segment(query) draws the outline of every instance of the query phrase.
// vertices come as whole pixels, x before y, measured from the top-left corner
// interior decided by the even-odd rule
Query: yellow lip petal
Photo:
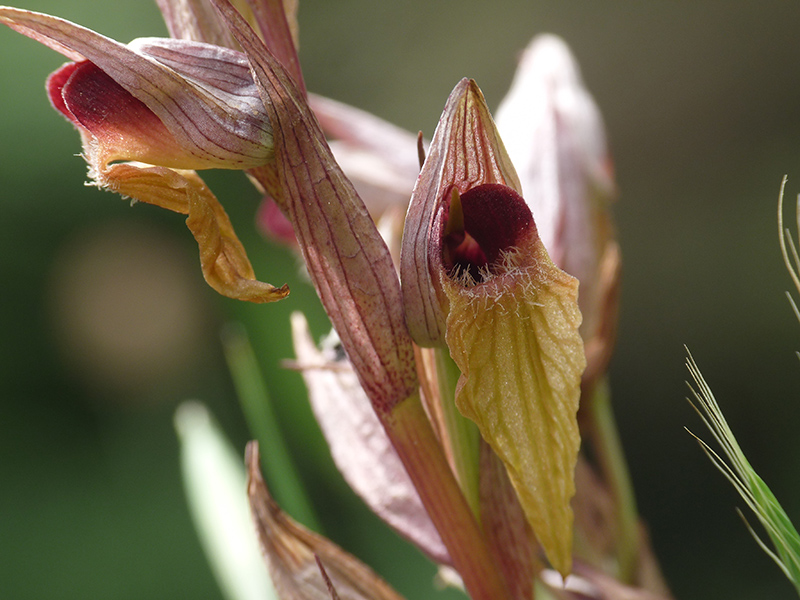
[[[450,304],[446,325],[446,340],[452,356],[462,372],[456,393],[456,403],[461,413],[476,422],[484,438],[504,463],[525,513],[551,564],[564,575],[570,571],[573,518],[570,501],[575,492],[574,473],[580,442],[576,417],[580,393],[581,375],[585,367],[583,346],[578,330],[581,318],[577,305],[577,280],[555,267],[537,238],[536,262],[525,261],[526,266],[507,265],[508,269],[483,283],[468,288],[449,278],[443,278],[443,286]],[[507,257],[506,262],[513,263],[514,257]]]

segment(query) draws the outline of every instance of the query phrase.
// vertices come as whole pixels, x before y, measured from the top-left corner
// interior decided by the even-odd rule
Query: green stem
[[[270,482],[275,498],[285,511],[307,527],[318,532],[322,531],[313,506],[306,493],[279,427],[267,388],[263,380],[257,359],[243,327],[233,324],[226,327],[222,335],[224,352],[244,415],[252,434],[259,442],[261,448],[262,464],[266,478]]]
[[[624,582],[634,582],[637,573],[640,539],[637,507],[631,479],[615,422],[607,380],[603,379],[596,387],[590,403],[593,431],[592,439],[595,453],[605,480],[610,487],[617,510],[617,542],[618,578]]]
[[[453,458],[453,466],[457,479],[474,515],[480,516],[479,479],[480,433],[475,423],[461,415],[455,404],[455,389],[461,373],[446,348],[437,348],[435,353],[442,414]]]

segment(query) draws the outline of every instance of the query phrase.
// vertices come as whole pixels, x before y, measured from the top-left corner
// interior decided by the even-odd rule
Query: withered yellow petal
[[[583,346],[578,330],[581,318],[577,303],[577,280],[555,267],[537,238],[535,251],[536,261],[524,261],[525,266],[513,266],[513,256],[506,257],[507,269],[483,283],[469,287],[447,278],[442,282],[450,303],[446,326],[446,340],[453,358],[462,372],[456,393],[456,403],[462,413],[477,423],[482,435],[505,465],[525,513],[551,564],[565,575],[571,568],[572,526],[573,518],[570,501],[574,493],[574,473],[580,442],[576,415],[579,401],[581,375],[585,367]]]
[[[287,285],[277,288],[267,283],[257,281],[252,267],[227,215],[218,200],[195,172],[174,170],[163,167],[151,167],[134,163],[113,164],[95,177],[97,185],[131,198],[187,215],[186,223],[198,243],[203,274],[208,284],[222,295],[232,298],[258,303],[270,302],[282,299],[290,292]]]

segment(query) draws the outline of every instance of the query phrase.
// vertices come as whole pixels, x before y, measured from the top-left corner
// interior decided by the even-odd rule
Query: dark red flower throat
[[[443,242],[443,264],[453,277],[468,274],[475,284],[481,283],[494,273],[494,269],[502,262],[504,255],[517,248],[525,237],[536,229],[531,212],[523,198],[512,188],[499,184],[483,184],[472,188],[460,196],[455,185],[449,189],[450,201],[445,218]]]

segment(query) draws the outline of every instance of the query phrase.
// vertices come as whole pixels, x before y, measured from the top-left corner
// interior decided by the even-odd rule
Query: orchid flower
[[[100,188],[187,215],[187,225],[198,242],[203,273],[209,284],[224,295],[260,303],[285,298],[289,288],[279,288],[257,281],[246,255],[221,204],[192,169],[217,168],[244,169],[264,164],[272,158],[272,132],[243,54],[231,50],[198,42],[144,38],[125,46],[77,25],[48,15],[0,7],[0,22],[51,47],[73,61],[49,76],[47,89],[52,103],[80,132],[92,182]]]
[[[460,412],[478,424],[482,437],[503,461],[533,530],[553,565],[565,575],[570,571],[572,518],[569,503],[574,492],[573,473],[580,442],[576,421],[581,375],[585,366],[582,344],[578,331],[581,319],[577,304],[577,281],[553,265],[537,234],[532,214],[520,195],[518,178],[500,141],[480,91],[474,82],[463,80],[451,94],[413,194],[406,223],[401,264],[408,325],[416,342],[424,346],[446,344],[461,373],[455,400]]]
[[[0,21],[73,60],[48,78],[48,92],[53,105],[78,129],[94,185],[184,214],[199,246],[203,273],[210,285],[227,296],[261,303],[285,298],[289,289],[259,282],[221,205],[196,173],[199,168],[243,169],[287,221],[343,352],[316,348],[300,316],[292,321],[298,362],[335,460],[351,485],[381,517],[438,563],[452,568],[473,600],[530,600],[546,563],[567,578],[573,561],[575,474],[581,442],[577,416],[588,355],[583,343],[601,337],[606,356],[613,326],[606,324],[616,287],[598,275],[612,244],[605,203],[613,191],[598,114],[587,93],[564,103],[579,86],[572,71],[555,42],[531,53],[546,64],[521,70],[547,74],[535,92],[516,84],[504,114],[516,114],[531,96],[542,99],[544,117],[522,132],[546,143],[534,152],[508,152],[476,82],[464,78],[451,93],[426,155],[423,141],[360,111],[307,93],[297,55],[296,3],[284,0],[158,0],[172,39],[143,38],[124,45],[67,21],[30,11],[0,7]],[[295,524],[273,501],[258,469],[257,445],[247,449],[250,506],[275,587],[282,598],[400,598],[378,576],[330,541]],[[586,579],[606,582],[592,567],[583,567]],[[591,291],[579,305],[578,280]],[[396,208],[411,197],[404,223]],[[375,222],[389,223],[385,240]],[[601,200],[585,202],[594,190]]]

